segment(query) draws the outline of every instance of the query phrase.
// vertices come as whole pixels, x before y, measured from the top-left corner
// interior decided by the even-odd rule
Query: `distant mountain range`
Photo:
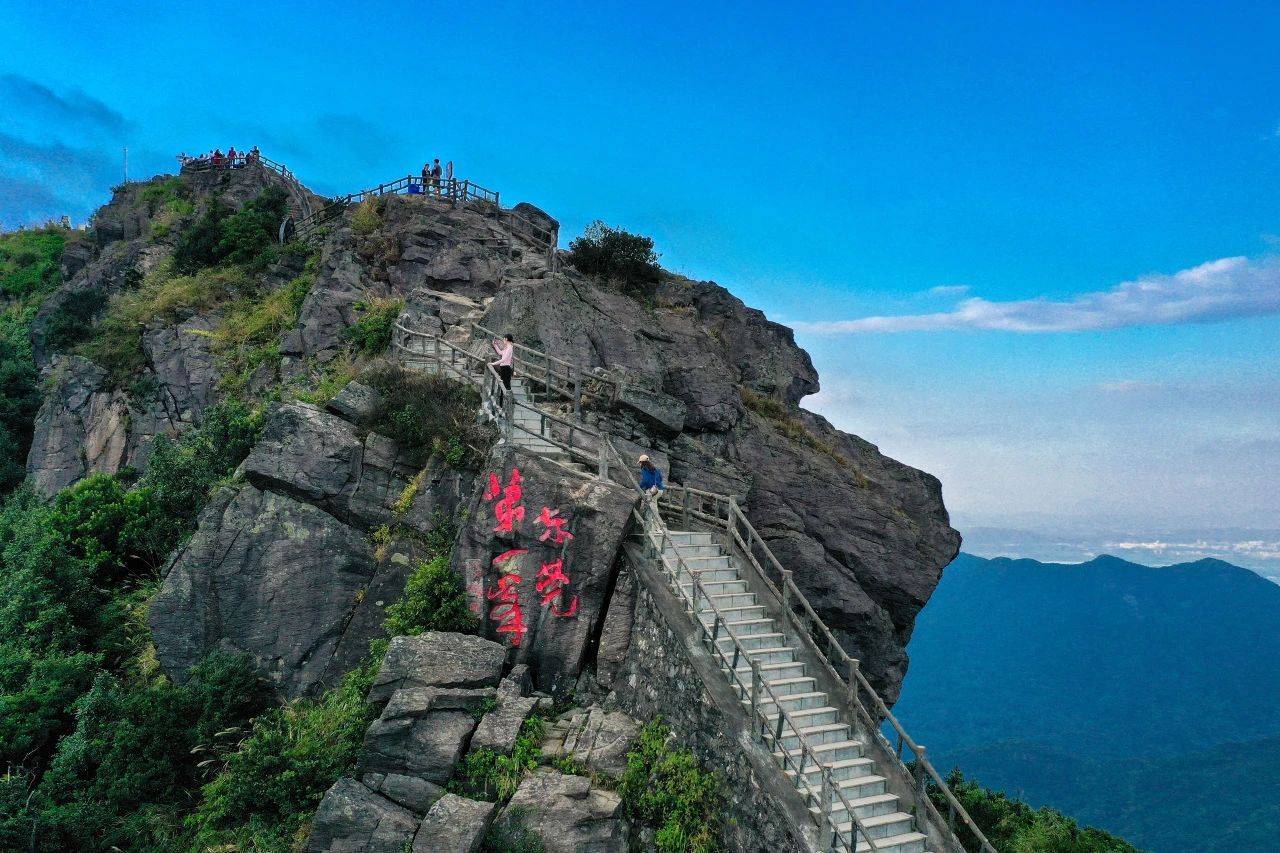
[[[1246,569],[1213,559],[1153,569],[1107,555],[1077,565],[961,555],[945,570],[941,584],[919,618],[909,648],[911,665],[896,712],[942,767],[956,766],[986,784],[1062,810],[1156,852],[1280,850],[1280,587]]]

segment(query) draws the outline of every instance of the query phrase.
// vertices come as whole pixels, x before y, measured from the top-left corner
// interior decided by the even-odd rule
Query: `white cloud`
[[[926,314],[868,317],[837,321],[795,322],[800,331],[823,334],[981,329],[1033,333],[1087,331],[1151,325],[1169,325],[1280,313],[1280,259],[1273,257],[1255,259],[1232,257],[1215,260],[1170,275],[1154,274],[1119,284],[1109,290],[1086,293],[1066,302],[1043,299],[996,302],[978,298],[963,299],[953,311]]]
[[[930,288],[928,293],[932,295],[949,296],[959,296],[967,294],[971,288],[969,285],[961,284],[956,285],[941,285]]]

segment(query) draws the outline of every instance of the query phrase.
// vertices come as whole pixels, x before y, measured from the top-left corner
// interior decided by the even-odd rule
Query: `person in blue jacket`
[[[665,489],[662,474],[652,462],[647,454],[642,454],[638,460],[640,467],[640,476],[639,489],[647,498],[653,498]]]

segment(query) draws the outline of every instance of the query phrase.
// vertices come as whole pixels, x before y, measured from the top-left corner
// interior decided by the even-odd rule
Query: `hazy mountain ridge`
[[[956,765],[977,779],[1039,804],[1050,803],[1086,823],[1102,826],[1152,850],[1266,850],[1280,830],[1280,711],[1273,700],[1280,690],[1280,588],[1250,571],[1213,558],[1165,567],[1146,567],[1110,556],[1072,565],[961,554],[946,570],[909,646],[912,665],[896,712],[944,766]],[[1214,839],[1221,847],[1193,846],[1195,826],[1223,826],[1199,820],[1229,803],[1233,830]]]

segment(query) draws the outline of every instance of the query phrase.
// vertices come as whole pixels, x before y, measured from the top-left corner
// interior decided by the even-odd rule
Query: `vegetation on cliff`
[[[29,339],[31,324],[41,301],[61,283],[59,264],[70,231],[56,227],[0,234],[0,496],[19,484],[25,474],[26,455],[31,441],[32,423],[40,404],[39,379]]]
[[[0,715],[0,757],[7,769],[0,781],[0,847],[23,847],[35,837],[38,849],[168,849],[180,828],[179,816],[206,775],[201,753],[224,748],[219,733],[242,724],[265,708],[266,693],[252,664],[245,658],[215,654],[195,668],[181,686],[158,674],[144,617],[164,557],[188,534],[210,488],[233,470],[255,440],[260,418],[246,407],[233,403],[209,409],[203,424],[174,442],[159,440],[147,474],[132,484],[118,475],[94,474],[45,503],[26,490],[15,491],[0,508]]]
[[[577,238],[570,243],[567,259],[569,263],[582,273],[616,285],[625,292],[643,299],[650,299],[654,294],[661,273],[652,238],[631,233],[619,228],[610,227],[601,221],[595,221]]]

